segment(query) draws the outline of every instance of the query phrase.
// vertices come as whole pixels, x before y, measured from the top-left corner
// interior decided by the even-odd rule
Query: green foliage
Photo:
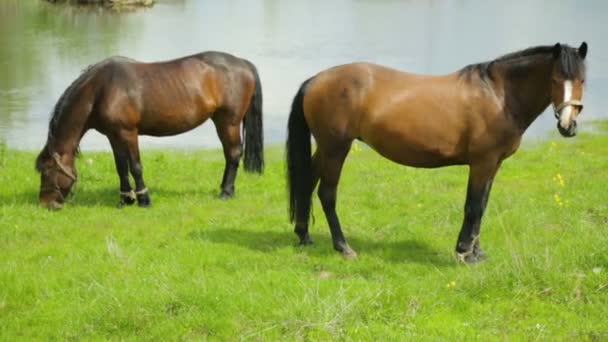
[[[455,340],[608,340],[608,198],[608,135],[585,135],[572,139],[556,139],[524,148],[505,162],[496,179],[482,229],[482,244],[491,257],[486,262],[470,266],[456,264],[453,250],[462,219],[467,167],[421,170],[394,165],[360,144],[347,159],[339,190],[338,209],[350,245],[359,253],[359,258],[349,262],[332,250],[329,232],[317,199],[314,204],[313,246],[300,248],[287,218],[283,155],[280,148],[268,148],[266,174],[259,176],[239,172],[236,198],[225,202],[217,199],[223,167],[221,151],[143,151],[145,174],[154,205],[151,209],[113,207],[118,202],[118,181],[110,153],[86,153],[77,161],[80,178],[74,199],[60,212],[49,212],[36,206],[39,177],[31,167],[36,153],[7,150],[9,163],[0,173],[0,340],[154,339],[283,340],[402,340],[406,339]]]

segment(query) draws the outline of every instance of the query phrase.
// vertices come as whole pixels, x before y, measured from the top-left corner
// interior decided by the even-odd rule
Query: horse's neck
[[[61,155],[75,156],[82,137],[87,129],[85,126],[84,122],[87,118],[81,118],[73,117],[75,114],[71,112],[65,112],[60,118],[56,129],[53,133],[53,136],[48,139],[47,144],[52,152],[55,152]]]
[[[530,125],[549,105],[551,101],[551,78],[552,66],[551,59],[544,57],[539,57],[524,64],[520,63],[516,64],[512,62],[497,63],[496,68],[502,73],[505,105],[505,110],[509,116],[515,120],[517,125],[524,132]]]

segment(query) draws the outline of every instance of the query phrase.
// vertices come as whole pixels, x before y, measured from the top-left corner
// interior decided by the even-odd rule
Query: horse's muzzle
[[[566,129],[563,128],[558,121],[557,126],[559,132],[562,136],[567,137],[573,137],[576,135],[577,131],[577,122],[573,120],[570,126]]]

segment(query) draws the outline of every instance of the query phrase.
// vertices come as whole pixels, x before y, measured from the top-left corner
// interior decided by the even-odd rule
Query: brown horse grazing
[[[515,152],[527,127],[552,103],[558,120],[558,129],[563,136],[570,137],[576,135],[576,119],[583,107],[581,101],[586,70],[584,60],[587,53],[587,44],[583,43],[578,49],[563,45],[533,47],[503,56],[489,62],[471,65],[451,74],[440,76],[415,75],[373,64],[359,63],[338,66],[324,71],[303,83],[294,99],[288,123],[287,154],[287,172],[290,203],[290,216],[301,244],[311,244],[308,227],[312,193],[320,179],[318,194],[331,232],[334,248],[348,257],[357,256],[344,237],[335,209],[338,182],[343,164],[354,139],[360,139],[386,158],[404,165],[425,168],[433,168],[451,165],[469,165],[470,169],[463,222],[456,246],[457,258],[464,262],[480,261],[486,257],[479,243],[480,225],[494,177],[503,160]],[[311,156],[311,132],[317,143],[316,152]]]
[[[245,170],[262,173],[264,164],[263,154],[262,93],[259,76],[254,65],[246,60],[222,52],[206,52],[170,61],[154,63],[142,63],[123,57],[110,58],[90,67],[68,87],[56,104],[49,126],[48,139],[36,161],[36,168],[41,174],[40,203],[52,208],[61,208],[77,177],[74,162],[80,140],[87,130],[94,129],[107,136],[112,148],[120,183],[120,206],[133,204],[136,198],[140,206],[147,207],[151,202],[143,177],[143,172],[138,144],[138,135],[166,136],[179,134],[195,128],[210,118],[214,123],[223,147],[226,162],[221,187],[221,198],[227,198],[233,196],[235,179],[242,152],[240,125],[243,121]],[[129,169],[135,181],[135,191],[131,186],[129,180]]]

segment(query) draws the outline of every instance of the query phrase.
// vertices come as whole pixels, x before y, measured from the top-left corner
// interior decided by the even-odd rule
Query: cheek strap
[[[56,164],[60,171],[75,182],[77,181],[77,177],[71,172],[68,170],[66,166],[62,164],[59,155],[56,151],[52,156]]]

